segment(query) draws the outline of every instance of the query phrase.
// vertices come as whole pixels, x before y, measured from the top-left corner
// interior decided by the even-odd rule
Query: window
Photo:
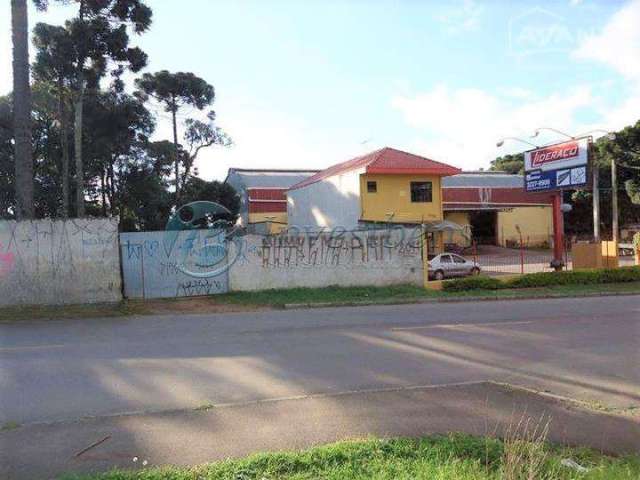
[[[377,182],[375,181],[367,181],[367,192],[370,193],[376,193],[377,191]]]
[[[465,264],[466,262],[467,261],[463,258],[457,255],[451,255],[453,259],[454,263],[461,264]]]
[[[452,263],[451,261],[451,257],[448,255],[442,255],[440,258],[440,263]]]
[[[411,202],[432,202],[432,182],[410,182],[411,196]]]

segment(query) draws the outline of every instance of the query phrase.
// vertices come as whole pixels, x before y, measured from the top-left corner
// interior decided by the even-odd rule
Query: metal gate
[[[229,265],[227,243],[223,230],[192,230],[188,231],[163,231],[124,233],[120,234],[120,242],[125,298],[164,298],[208,295],[226,293],[229,289],[228,269]]]

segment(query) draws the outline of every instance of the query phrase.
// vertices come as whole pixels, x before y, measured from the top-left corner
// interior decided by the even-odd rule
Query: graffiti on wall
[[[131,298],[162,298],[186,296],[207,295],[226,292],[228,288],[227,276],[225,267],[227,260],[227,250],[225,246],[224,231],[204,230],[178,231],[168,242],[166,231],[123,233],[120,237],[125,296]]]
[[[260,246],[256,253],[261,258],[261,265],[266,268],[322,267],[335,267],[347,265],[364,267],[382,263],[391,263],[397,260],[400,266],[403,259],[420,257],[421,252],[420,230],[390,229],[392,230],[365,230],[293,233],[288,232],[262,237]]]
[[[75,219],[63,221],[46,220],[24,221],[0,221],[0,276],[3,280],[0,289],[1,304],[24,304],[116,301],[120,296],[120,279],[117,252],[117,219]]]

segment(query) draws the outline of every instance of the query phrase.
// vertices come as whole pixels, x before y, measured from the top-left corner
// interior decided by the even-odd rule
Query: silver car
[[[465,259],[459,255],[451,253],[442,253],[429,260],[429,279],[442,280],[446,278],[474,275],[479,275],[481,271],[479,264],[473,261]]]

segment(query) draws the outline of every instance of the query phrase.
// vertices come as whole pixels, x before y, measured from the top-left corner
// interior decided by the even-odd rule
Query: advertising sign
[[[541,192],[562,189],[567,189],[583,187],[587,185],[587,171],[590,139],[582,138],[525,152],[524,156],[525,166],[525,190],[529,192]]]

